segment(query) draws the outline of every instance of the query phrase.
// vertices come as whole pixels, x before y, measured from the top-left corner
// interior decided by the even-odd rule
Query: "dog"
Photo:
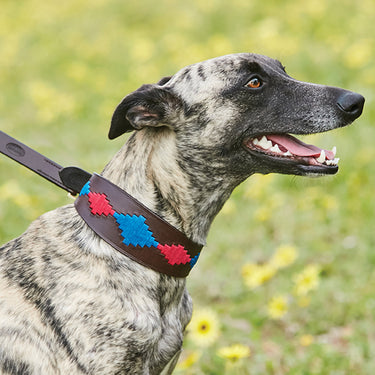
[[[111,139],[133,131],[128,140],[103,170],[102,176],[126,191],[193,241],[203,245],[212,222],[235,187],[254,173],[277,173],[297,175],[325,175],[337,173],[338,167],[335,152],[308,145],[291,135],[319,133],[348,125],[361,115],[365,101],[361,95],[338,88],[301,82],[290,77],[280,62],[265,56],[244,53],[223,56],[185,67],[173,76],[164,78],[156,84],[144,85],[124,98],[114,112],[109,133]],[[72,204],[47,213],[33,222],[24,234],[0,248],[0,373],[13,375],[50,374],[171,374],[177,361],[183,340],[184,331],[191,317],[192,301],[185,287],[185,278],[173,277],[149,269],[117,251],[92,231],[77,213]]]

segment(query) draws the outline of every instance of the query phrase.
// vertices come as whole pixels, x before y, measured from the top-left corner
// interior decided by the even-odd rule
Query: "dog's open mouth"
[[[264,156],[298,165],[305,166],[306,172],[333,174],[337,172],[339,159],[336,156],[336,146],[331,150],[325,150],[313,145],[307,144],[288,134],[268,134],[244,140],[244,146],[251,152],[255,152]]]

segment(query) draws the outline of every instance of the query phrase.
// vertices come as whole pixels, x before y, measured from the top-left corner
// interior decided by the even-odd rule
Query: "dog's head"
[[[112,140],[126,132],[148,128],[167,127],[176,134],[177,146],[186,159],[194,160],[196,154],[207,163],[207,168],[213,167],[227,174],[235,173],[243,178],[253,173],[267,173],[274,172],[299,175],[324,174],[335,174],[338,169],[334,150],[330,151],[306,144],[291,135],[319,133],[348,125],[362,114],[364,99],[361,95],[338,88],[301,82],[289,77],[279,61],[263,56],[252,54],[233,54],[209,60],[186,67],[173,76],[161,80],[158,84],[144,85],[124,98],[115,111],[112,120],[109,136]]]

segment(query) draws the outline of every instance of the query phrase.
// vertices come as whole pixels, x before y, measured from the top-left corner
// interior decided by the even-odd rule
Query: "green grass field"
[[[198,265],[187,280],[198,316],[206,325],[191,325],[176,374],[327,375],[372,375],[375,371],[375,241],[374,226],[375,146],[375,111],[374,100],[375,78],[375,39],[374,35],[375,3],[371,0],[308,0],[297,2],[293,0],[174,1],[68,0],[57,2],[34,0],[17,1],[3,0],[0,14],[0,129],[20,140],[63,165],[77,165],[87,170],[99,172],[124,141],[124,137],[111,142],[106,138],[112,113],[121,98],[144,83],[155,82],[163,76],[172,74],[185,65],[220,55],[238,52],[255,52],[281,59],[290,75],[298,79],[347,88],[366,96],[365,112],[355,125],[326,134],[303,138],[325,148],[337,146],[341,171],[334,177],[313,179],[274,175],[254,176],[237,188],[214,223]],[[47,210],[71,202],[64,192],[0,155],[0,244],[22,233],[31,221]],[[251,279],[247,271],[256,269],[257,279]],[[222,350],[239,344],[242,350]]]

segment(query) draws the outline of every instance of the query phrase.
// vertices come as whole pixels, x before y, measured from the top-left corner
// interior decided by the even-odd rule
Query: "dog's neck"
[[[212,180],[205,183],[206,179],[210,180],[207,176],[199,175],[194,175],[194,162],[190,160],[187,164],[177,145],[175,133],[167,129],[146,129],[134,133],[122,148],[103,170],[103,176],[113,182],[178,229],[182,231],[192,240],[198,243],[204,244],[211,224],[214,218],[228,198],[232,190],[224,181],[217,181],[213,185]]]

